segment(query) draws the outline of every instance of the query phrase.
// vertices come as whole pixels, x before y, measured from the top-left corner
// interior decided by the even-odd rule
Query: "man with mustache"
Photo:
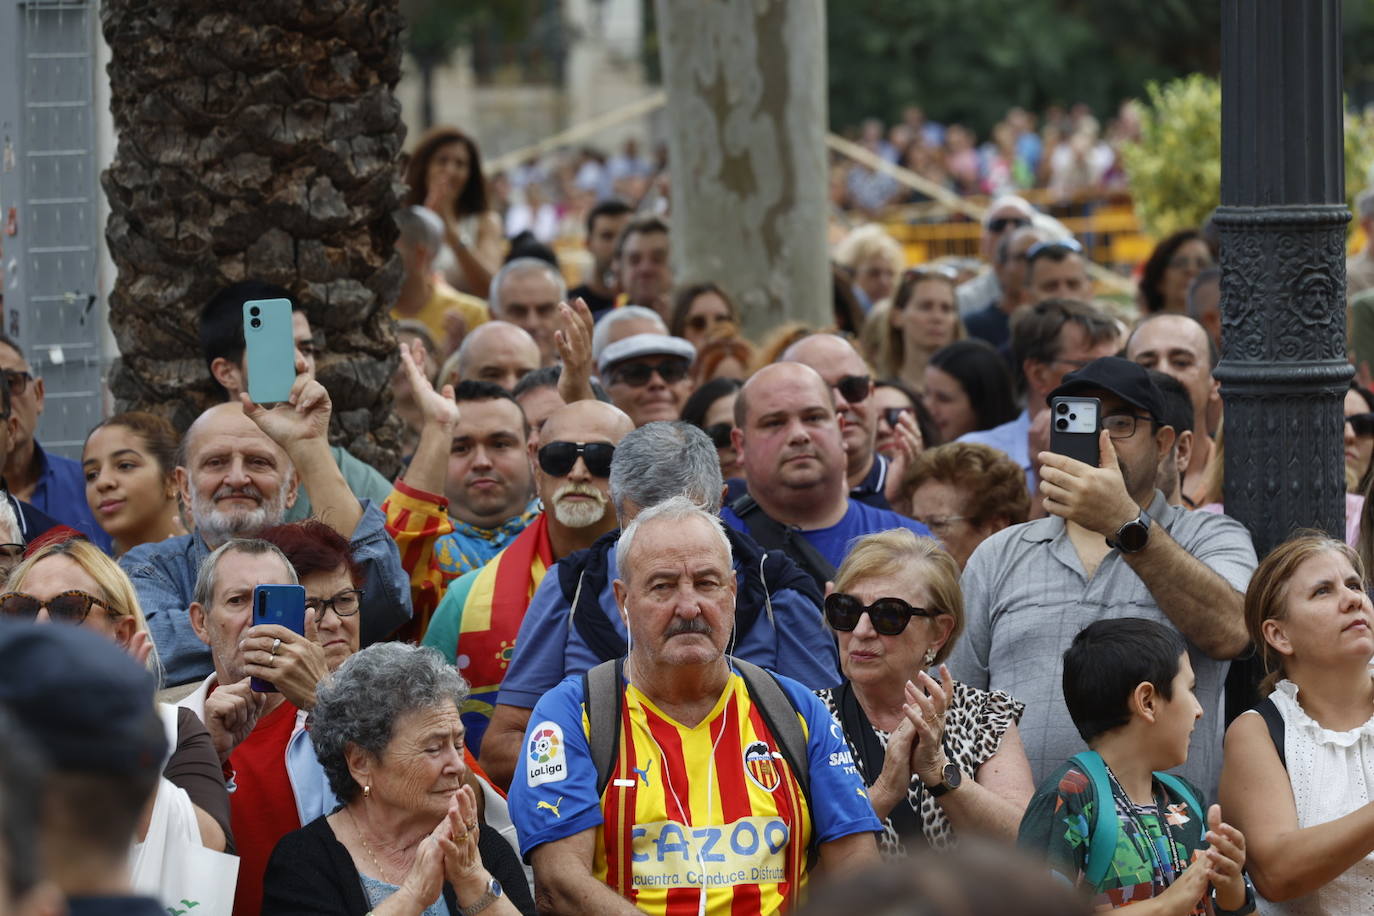
[[[814,865],[830,876],[877,862],[874,832],[879,828],[839,727],[806,685],[741,662],[727,654],[735,629],[737,582],[729,539],[720,519],[680,494],[639,512],[617,541],[614,598],[630,638],[627,656],[594,669],[585,679],[566,678],[534,706],[509,804],[524,855],[534,868],[540,912],[613,914],[699,912],[786,913],[800,903]]]
[[[331,452],[327,435],[332,402],[321,384],[304,372],[297,375],[289,400],[268,410],[241,395],[241,402],[219,404],[205,411],[185,433],[175,474],[183,503],[191,509],[196,533],[134,547],[118,561],[131,578],[165,670],[166,685],[174,686],[204,679],[213,669],[210,650],[197,636],[188,615],[199,567],[214,549],[232,538],[251,537],[281,522],[303,487],[319,518],[353,543],[354,555],[366,573],[361,609],[361,641],[364,646],[385,638],[409,619],[411,606],[396,546],[387,533],[380,508],[353,495]]]
[[[424,635],[423,643],[439,650],[455,664],[472,687],[462,710],[468,748],[477,754],[531,596],[553,564],[574,552],[589,548],[600,536],[616,528],[616,515],[610,508],[609,475],[611,458],[617,445],[634,427],[628,417],[613,405],[594,401],[576,401],[555,411],[546,421],[539,445],[528,448],[537,490],[545,510],[515,539],[482,568],[462,576],[448,588]]]
[[[922,536],[930,536],[926,526],[889,510],[876,508],[850,496],[840,423],[831,389],[815,370],[798,362],[779,362],[758,370],[741,388],[735,404],[734,444],[744,468],[749,492],[722,510],[721,517],[731,528],[750,534],[762,547],[782,550],[811,575],[822,590],[844,558],[849,543],[857,536],[903,526]]]
[[[600,538],[591,548],[562,558],[545,578],[529,602],[482,748],[481,763],[493,780],[505,786],[517,771],[523,736],[535,703],[568,675],[582,674],[600,663],[626,654],[628,638],[613,585],[619,574],[616,532]],[[727,528],[738,591],[732,654],[817,689],[840,682],[834,638],[820,616],[821,588],[781,551],[766,551],[747,535]],[[684,495],[713,514],[719,512],[724,488],[715,446],[704,432],[686,422],[651,422],[626,435],[617,447],[611,469],[610,492],[621,527],[628,526],[642,509]]]

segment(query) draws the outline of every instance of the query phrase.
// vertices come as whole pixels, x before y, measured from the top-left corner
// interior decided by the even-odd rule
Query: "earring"
[[[924,659],[924,667],[929,668],[933,663],[937,654],[934,648],[929,648],[925,654]]]
[[[363,787],[363,795],[364,799],[370,799],[370,784],[368,784]]]

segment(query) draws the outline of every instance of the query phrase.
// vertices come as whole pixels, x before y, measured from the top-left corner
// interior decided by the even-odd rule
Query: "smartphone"
[[[1050,451],[1070,457],[1095,467],[1100,466],[1099,440],[1101,428],[1101,408],[1099,399],[1088,397],[1060,396],[1051,399]]]
[[[300,635],[305,635],[305,589],[299,585],[280,585],[270,584],[256,586],[253,593],[252,624],[274,624],[283,626]],[[255,677],[251,679],[251,689],[258,692],[277,692],[277,688],[269,682]]]
[[[243,305],[243,325],[246,348],[245,359],[248,392],[253,401],[262,405],[287,401],[296,378],[295,355],[291,303],[286,299],[247,300]]]

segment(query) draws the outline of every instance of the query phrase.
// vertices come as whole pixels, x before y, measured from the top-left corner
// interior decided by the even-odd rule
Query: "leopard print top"
[[[973,778],[979,767],[997,753],[1006,730],[1020,719],[1025,707],[1004,691],[986,691],[956,682],[953,699],[946,714],[944,739],[948,758],[959,766],[966,778]],[[913,775],[906,802],[916,809],[928,844],[935,849],[947,849],[958,843],[940,803],[923,790],[919,779]],[[885,859],[904,858],[907,854],[906,845],[896,832],[890,818],[884,818],[879,850]],[[878,774],[865,774],[858,742],[846,732],[846,742],[866,785],[876,780]],[[839,718],[836,690],[828,689],[817,692],[832,714]],[[874,732],[885,750],[889,733],[874,727]]]

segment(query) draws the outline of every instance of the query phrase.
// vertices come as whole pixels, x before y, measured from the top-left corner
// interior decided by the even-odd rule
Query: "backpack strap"
[[[768,516],[748,492],[734,501],[730,507],[746,526],[756,543],[769,550],[776,549],[790,557],[822,587],[835,576],[835,568],[802,534],[800,530],[781,523]]]
[[[1092,792],[1094,815],[1086,858],[1084,864],[1084,879],[1094,890],[1098,890],[1108,871],[1115,854],[1119,829],[1118,821],[1105,763],[1097,752],[1089,750],[1074,755],[1070,761],[1088,777]]]
[[[1264,721],[1281,763],[1286,768],[1285,740],[1286,726],[1281,713],[1271,696],[1267,696],[1253,707],[1254,711],[1258,713]]]
[[[601,663],[583,674],[584,705],[588,715],[590,752],[597,776],[597,798],[601,796],[610,780],[618,756],[621,711],[623,707],[623,672],[624,658]]]
[[[1154,771],[1152,776],[1170,792],[1184,801],[1198,819],[1199,824],[1203,825],[1202,832],[1206,833],[1206,810],[1193,792],[1183,780],[1169,773]]]
[[[809,870],[819,858],[819,841],[814,822],[815,807],[812,800],[806,735],[802,727],[797,708],[772,673],[743,659],[732,657],[728,660],[738,671],[744,681],[752,702],[756,705],[769,731],[777,741],[781,754],[796,778],[812,820],[812,830],[807,852]]]

